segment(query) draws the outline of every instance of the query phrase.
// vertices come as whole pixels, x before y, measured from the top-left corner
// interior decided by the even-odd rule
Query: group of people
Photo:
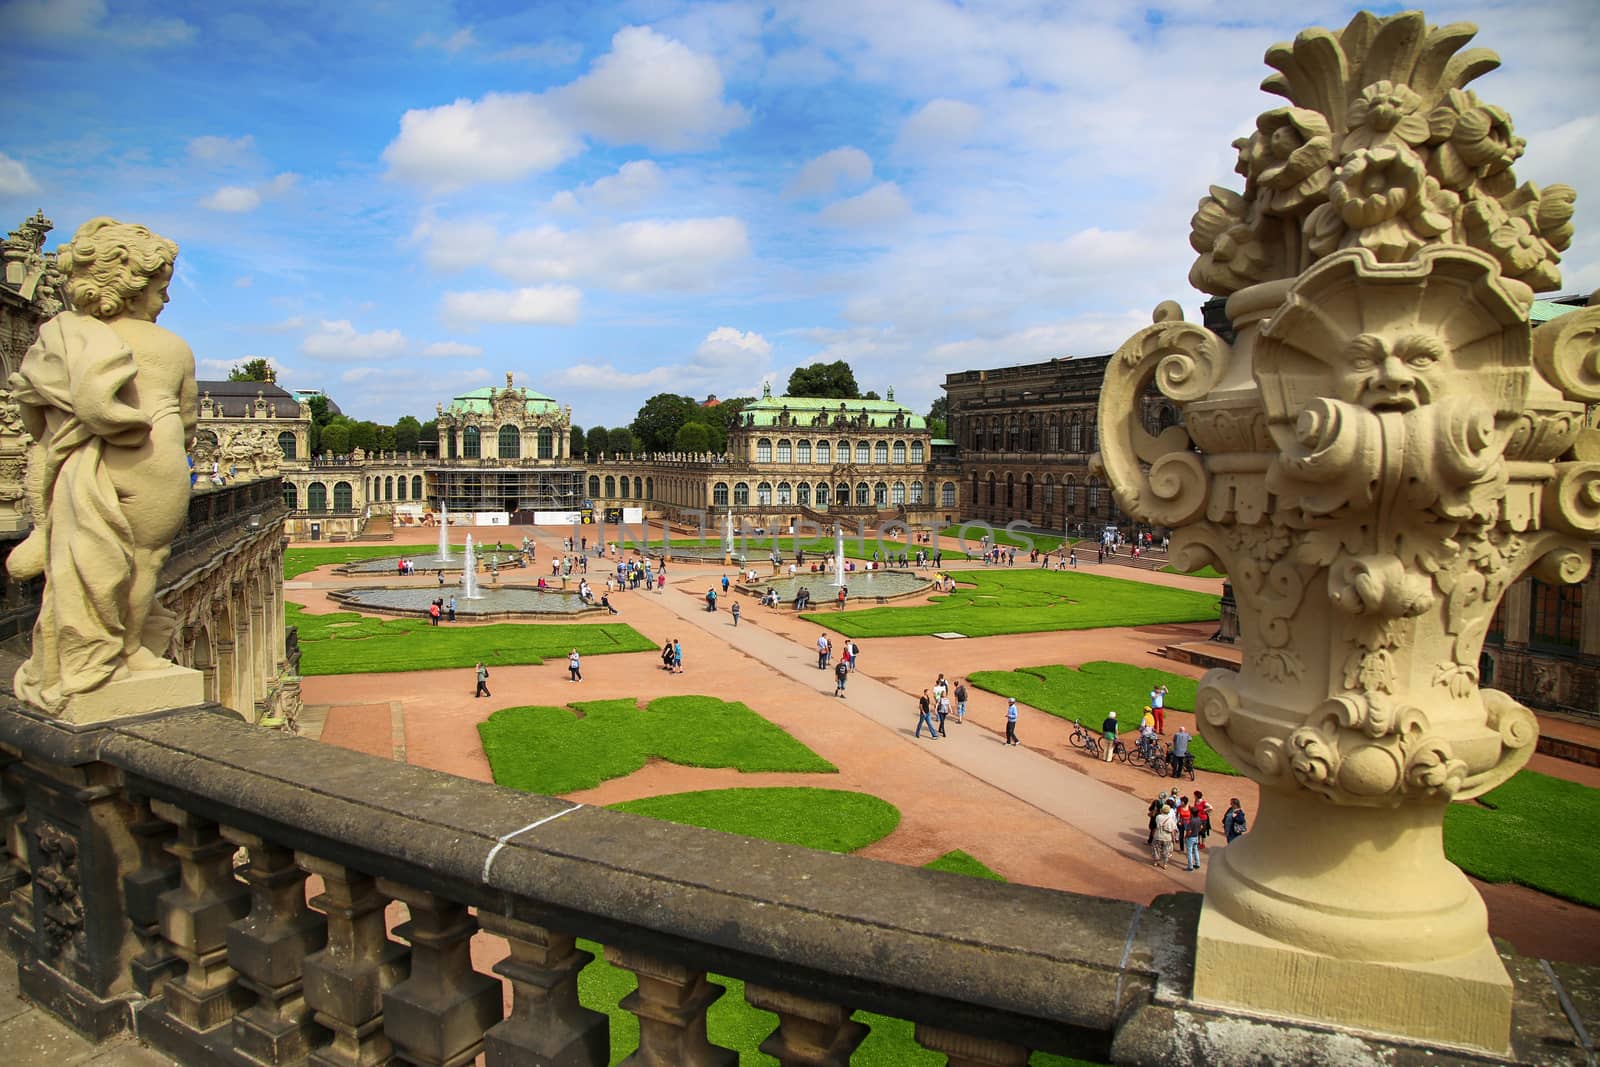
[[[435,598],[429,606],[428,613],[431,625],[438,626],[442,618],[450,622],[456,622],[456,598],[452,595],[447,598]]]
[[[928,729],[929,740],[947,737],[946,726],[953,712],[956,723],[964,723],[968,694],[964,681],[958,678],[953,684],[948,681],[943,673],[939,673],[931,688],[923,690],[918,702],[918,723],[913,737],[920,738],[924,727]],[[1016,743],[1014,739],[1014,718],[1008,718],[1007,745]]]
[[[675,638],[668,638],[663,645],[660,652],[662,668],[670,673],[680,674],[684,671],[682,665],[683,659],[681,641]]]
[[[1212,831],[1212,807],[1200,791],[1196,790],[1192,803],[1188,796],[1180,796],[1175,788],[1170,793],[1164,791],[1149,805],[1149,831],[1147,842],[1152,849],[1152,865],[1163,869],[1167,867],[1174,849],[1180,850],[1184,858],[1184,871],[1200,870],[1200,855]],[[1226,841],[1230,843],[1247,830],[1247,821],[1240,799],[1232,798],[1223,819],[1223,830]]]

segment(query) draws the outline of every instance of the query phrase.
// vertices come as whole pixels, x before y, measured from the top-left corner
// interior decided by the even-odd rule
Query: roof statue
[[[1193,218],[1194,286],[1226,297],[1234,343],[1183,319],[1171,301],[1109,361],[1100,402],[1102,461],[1123,510],[1168,528],[1182,571],[1209,563],[1230,576],[1239,606],[1243,666],[1203,677],[1195,705],[1203,738],[1263,788],[1253,831],[1210,862],[1193,985],[1195,999],[1505,1052],[1511,1016],[1511,984],[1488,935],[1482,898],[1443,854],[1440,830],[1448,802],[1482,795],[1526,764],[1538,735],[1534,716],[1505,693],[1480,687],[1479,651],[1503,591],[1530,570],[1551,583],[1585,577],[1600,519],[1600,433],[1584,429],[1585,405],[1600,400],[1593,345],[1600,307],[1531,326],[1533,293],[1558,286],[1560,253],[1572,240],[1573,189],[1517,182],[1512,166],[1524,150],[1507,113],[1465,87],[1499,63],[1464,24],[1430,27],[1417,11],[1382,17],[1360,13],[1341,32],[1313,29],[1268,50],[1266,90],[1287,97],[1237,143],[1243,193],[1214,186]],[[1183,422],[1153,437],[1139,424],[1137,397],[1152,382],[1183,410]]]

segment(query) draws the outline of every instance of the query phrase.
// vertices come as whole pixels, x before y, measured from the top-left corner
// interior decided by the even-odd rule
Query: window
[[[889,460],[889,448],[887,442],[880,441],[875,444],[873,450],[873,462],[880,465],[887,464]]]
[[[633,480],[633,499],[643,499],[643,483],[642,478],[636,476]]]
[[[834,492],[834,501],[837,507],[847,507],[850,503],[850,488],[848,483],[840,482],[835,485]]]
[[[1103,502],[1103,491],[1097,478],[1092,478],[1088,484],[1088,506],[1091,513],[1095,512],[1101,509]]]
[[[1056,417],[1052,416],[1048,425],[1046,440],[1046,451],[1054,453],[1060,451],[1060,426]]]
[[[1047,477],[1044,487],[1044,509],[1048,513],[1053,510],[1055,502],[1055,486],[1053,480]]]
[[[810,441],[802,440],[797,443],[797,450],[796,461],[801,464],[810,464],[812,461],[812,447]]]
[[[277,440],[278,446],[285,459],[292,460],[296,458],[296,440],[293,433],[286,431],[279,434]]]
[[[316,513],[322,513],[327,511],[327,491],[325,485],[320,482],[314,482],[307,487],[306,511]]]
[[[464,458],[475,459],[481,456],[480,432],[476,426],[467,426],[462,433],[463,443],[462,453]]]
[[[767,506],[771,505],[772,489],[771,483],[763,481],[758,484],[756,489],[758,506]]]
[[[983,451],[983,436],[981,420],[976,420],[972,428],[971,439],[971,446],[974,451]]]
[[[910,456],[910,461],[914,464],[921,464],[925,462],[924,446],[921,441],[915,441],[911,443]]]
[[[1532,583],[1532,618],[1530,632],[1530,645],[1576,649],[1579,645],[1582,608],[1582,585],[1553,586],[1535,579]]]
[[[797,486],[797,501],[800,506],[809,506],[811,502],[811,487],[809,483],[801,482]]]
[[[850,462],[851,456],[851,450],[849,441],[840,441],[837,446],[837,462],[841,464],[846,464]]]
[[[645,480],[645,491],[642,499],[654,500],[653,482],[653,478],[647,477]]]
[[[1034,497],[1033,492],[1034,485],[1031,473],[1025,477],[1024,486],[1024,508],[1030,511],[1033,507],[1033,501]]]
[[[412,499],[418,501],[423,500],[423,477],[420,475],[413,475],[411,482],[411,491]]]
[[[407,480],[405,476],[401,476],[396,479],[397,484],[396,486],[398,499],[404,502],[407,498]]]
[[[734,491],[734,506],[743,507],[748,506],[749,502],[749,488],[748,483],[742,482],[735,484]]]
[[[770,463],[772,460],[772,443],[770,439],[763,438],[758,440],[757,445],[757,462],[764,463]]]
[[[517,426],[508,424],[500,427],[498,431],[497,450],[497,457],[505,459],[515,459],[520,458],[520,432]]]
[[[816,484],[815,493],[816,505],[820,508],[826,508],[829,502],[829,485],[823,481]]]
[[[608,475],[604,477],[604,496],[609,499],[615,497],[616,493],[614,476]]]
[[[910,488],[910,504],[917,505],[923,503],[923,484],[919,481],[912,481]]]
[[[384,495],[383,499],[391,502],[394,498],[394,480],[392,476],[386,476],[384,479]]]
[[[1017,417],[1013,415],[1008,418],[1007,423],[1006,450],[1013,452],[1020,451],[1021,443],[1021,433]]]
[[[1006,475],[1005,506],[1010,509],[1015,506],[1015,484],[1013,475],[1009,473]]]
[[[992,507],[996,504],[996,485],[993,473],[990,473],[987,477],[987,504]]]
[[[1075,483],[1069,481],[1064,488],[1064,496],[1065,508],[1070,512],[1076,507],[1077,501],[1077,487]]]
[[[892,485],[890,501],[893,505],[902,505],[906,503],[906,487],[904,482],[897,481]]]
[[[618,497],[626,499],[629,495],[629,479],[626,475],[619,479],[618,490]]]
[[[956,486],[954,482],[947,481],[943,484],[941,492],[941,505],[945,507],[955,507],[957,500]]]
[[[283,496],[286,507],[292,511],[297,510],[298,504],[296,487],[292,484],[285,482],[283,485]]]
[[[904,464],[907,459],[907,450],[905,442],[901,441],[896,441],[893,446],[893,462],[896,464]]]
[[[870,462],[869,455],[869,446],[867,442],[857,442],[855,448],[855,462],[859,465],[866,465]]]
[[[880,481],[874,484],[872,497],[874,506],[882,508],[887,506],[888,502],[888,485],[884,482]]]
[[[588,479],[588,496],[592,499],[600,497],[601,493],[601,488],[600,477],[597,475],[590,475]]]
[[[791,441],[785,439],[780,439],[777,445],[777,462],[787,464],[793,462]]]
[[[863,507],[870,505],[871,495],[871,491],[869,485],[864,480],[856,484],[855,500],[856,506]]]
[[[555,452],[555,438],[553,429],[549,427],[544,427],[539,429],[537,437],[537,458],[542,459],[553,459]]]
[[[792,488],[791,483],[784,481],[780,481],[777,486],[777,504],[786,506],[792,503]]]
[[[1077,416],[1074,417],[1069,429],[1069,451],[1075,453],[1081,453],[1083,449],[1083,427]]]
[[[448,459],[454,459],[458,458],[458,446],[457,435],[453,432],[448,433]]]
[[[719,507],[726,507],[729,502],[729,487],[727,482],[716,482],[713,488],[713,505]]]
[[[340,481],[334,485],[334,510],[344,512],[353,511],[353,488],[350,482]]]
[[[816,450],[816,461],[820,464],[831,464],[831,454],[830,443],[826,440],[817,441]]]

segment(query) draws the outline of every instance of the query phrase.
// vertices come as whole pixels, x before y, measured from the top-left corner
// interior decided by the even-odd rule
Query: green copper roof
[[[493,397],[506,391],[492,387],[483,387],[453,397],[447,409],[458,415],[470,413],[489,414],[493,411]],[[559,406],[553,398],[522,387],[517,387],[512,390],[521,395],[527,412],[541,414],[556,411]]]
[[[1571,305],[1539,300],[1535,300],[1532,305],[1529,317],[1531,323],[1537,324],[1549,321],[1562,315],[1580,309]]]
[[[865,414],[872,427],[890,427],[897,416],[904,416],[906,429],[926,429],[926,419],[893,400],[891,391],[889,399],[881,400],[815,398],[766,395],[742,408],[741,417],[747,426],[777,426],[780,413],[787,411],[793,419],[807,426],[818,415],[832,416],[842,414],[853,420]]]

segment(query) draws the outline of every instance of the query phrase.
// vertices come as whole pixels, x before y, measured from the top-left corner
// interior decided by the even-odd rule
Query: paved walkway
[[[132,1037],[122,1036],[97,1045],[80,1036],[54,1017],[20,996],[15,969],[8,961],[0,969],[0,1047],[8,1067],[174,1067],[173,1062],[144,1046]]]

